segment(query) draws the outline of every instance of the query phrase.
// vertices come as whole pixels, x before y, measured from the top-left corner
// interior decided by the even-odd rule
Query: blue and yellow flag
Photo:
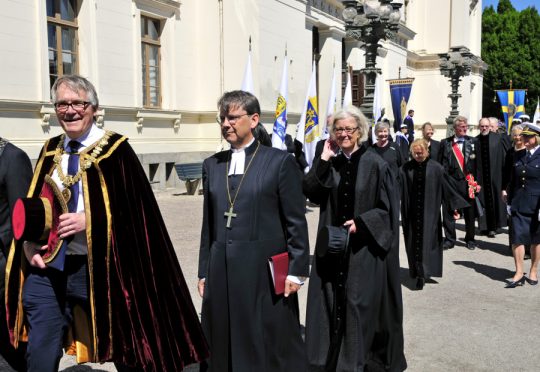
[[[316,67],[315,62],[313,62],[312,71],[303,112],[300,121],[297,126],[296,139],[303,144],[303,150],[309,167],[311,167],[315,153],[316,145],[320,138],[320,132],[318,110],[318,102],[316,88]]]
[[[511,89],[507,90],[498,90],[496,91],[500,101],[505,121],[506,126],[509,134],[511,133],[512,126],[512,122],[514,118],[518,118],[525,113],[525,100],[526,90],[516,90]]]
[[[275,115],[275,119],[272,136],[272,147],[284,150],[286,149],[285,142],[287,123],[287,114],[288,74],[287,70],[288,62],[287,56],[285,53],[282,76],[279,94],[277,101]]]

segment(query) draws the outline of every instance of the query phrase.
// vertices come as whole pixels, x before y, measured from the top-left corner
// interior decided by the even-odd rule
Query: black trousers
[[[455,221],[453,217],[453,211],[446,204],[443,208],[443,227],[446,241],[454,245],[456,241],[456,234]],[[470,241],[474,242],[475,238],[475,212],[473,206],[462,209],[463,216],[464,214],[466,232],[465,239],[466,243]]]

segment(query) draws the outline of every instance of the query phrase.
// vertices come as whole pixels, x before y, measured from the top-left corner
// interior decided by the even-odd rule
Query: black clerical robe
[[[88,254],[89,282],[88,286],[90,314],[74,312],[75,340],[78,363],[111,361],[143,371],[180,371],[187,365],[206,358],[208,350],[199,321],[172,244],[150,185],[138,158],[124,136],[107,131],[108,138],[93,144],[80,154],[80,164],[93,163],[82,175],[82,186],[84,197]],[[7,267],[7,301],[8,323],[14,345],[24,342],[27,336],[27,326],[22,305],[22,290],[29,266],[20,242],[16,242],[16,249],[11,250]],[[58,148],[63,148],[62,137],[58,136],[46,142],[38,160],[28,195],[39,196],[46,174],[52,174],[55,165],[54,158]],[[93,160],[91,154],[98,145],[102,150]]]
[[[307,276],[309,268],[309,247],[305,214],[305,200],[302,194],[301,175],[293,156],[286,152],[260,145],[255,141],[246,151],[244,175],[228,176],[231,151],[220,152],[206,159],[203,164],[204,203],[199,260],[199,278],[206,278],[202,308],[202,324],[210,346],[211,354],[207,365],[203,365],[203,370],[220,371],[304,371],[306,367],[305,351],[300,332],[298,300],[296,294],[287,297],[275,295],[268,267],[268,258],[282,252],[289,252],[289,275]],[[235,215],[227,229],[227,218],[224,214],[230,209],[228,191],[233,202]]]
[[[501,195],[503,179],[502,173],[504,166],[506,152],[499,134],[491,132],[487,135],[478,135],[479,157],[477,160],[478,172],[478,182],[482,188],[478,196],[480,199],[485,210],[485,215],[479,219],[479,229],[493,231],[507,225],[506,210],[506,206]]]
[[[443,257],[443,245],[441,213],[442,200],[453,209],[461,209],[469,206],[468,201],[464,199],[451,187],[443,167],[433,160],[429,159],[421,163],[412,160],[403,165],[400,172],[401,180],[401,207],[402,225],[406,251],[408,259],[410,276],[427,278],[432,277],[442,277]]]
[[[340,266],[335,260],[329,257],[315,257],[310,277],[308,297],[306,327],[306,345],[310,370],[315,371],[323,370],[337,350],[337,359],[334,363],[338,371],[362,371],[375,363],[381,363],[393,371],[401,371],[407,367],[403,351],[402,306],[401,287],[399,277],[399,251],[396,245],[398,224],[397,220],[398,210],[395,186],[396,181],[386,162],[370,148],[364,147],[351,156],[350,162],[356,162],[354,169],[356,174],[352,196],[348,194],[350,165],[341,154],[327,162],[316,157],[313,167],[304,179],[304,192],[308,198],[320,205],[319,230],[326,225],[340,226],[347,217],[350,202],[352,206],[351,214],[357,228],[357,233],[350,236],[350,256],[344,266]],[[334,309],[334,298],[339,290],[339,274],[344,267],[348,271],[345,288],[346,301],[342,306],[344,313],[340,315],[341,309]],[[345,317],[345,329],[341,338],[334,337],[336,319],[339,315]]]

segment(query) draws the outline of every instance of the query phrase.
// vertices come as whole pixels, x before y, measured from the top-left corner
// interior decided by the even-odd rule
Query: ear
[[[260,118],[258,113],[256,113],[252,115],[251,118],[250,128],[253,129],[257,127]]]

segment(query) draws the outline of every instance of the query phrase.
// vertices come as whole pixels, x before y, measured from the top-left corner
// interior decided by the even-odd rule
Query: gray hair
[[[522,124],[515,124],[517,125],[512,125],[511,132],[515,131],[513,130],[518,130],[523,131],[524,127],[524,125]]]
[[[464,121],[467,125],[468,123],[468,119],[466,117],[459,115],[454,118],[453,123],[454,127],[458,125],[456,124],[462,121]]]
[[[84,91],[87,95],[87,99],[96,111],[98,109],[99,105],[98,95],[94,86],[90,81],[83,77],[79,75],[63,75],[56,80],[51,89],[51,98],[53,103],[57,103],[57,93],[58,89],[61,85],[65,85],[74,92]]]
[[[220,112],[224,113],[228,113],[232,109],[237,108],[244,109],[248,115],[256,114],[260,115],[261,111],[259,102],[257,98],[252,94],[246,91],[238,90],[234,90],[236,91],[225,92],[219,100],[217,105]]]
[[[377,122],[374,127],[374,132],[375,134],[385,129],[390,130],[390,125],[386,122]]]
[[[353,118],[355,121],[359,132],[359,136],[358,143],[362,142],[366,140],[369,129],[368,123],[366,118],[360,110],[356,107],[351,105],[343,108],[337,111],[333,116],[331,127],[331,133],[334,133],[335,126],[338,121],[343,120],[349,118]]]

